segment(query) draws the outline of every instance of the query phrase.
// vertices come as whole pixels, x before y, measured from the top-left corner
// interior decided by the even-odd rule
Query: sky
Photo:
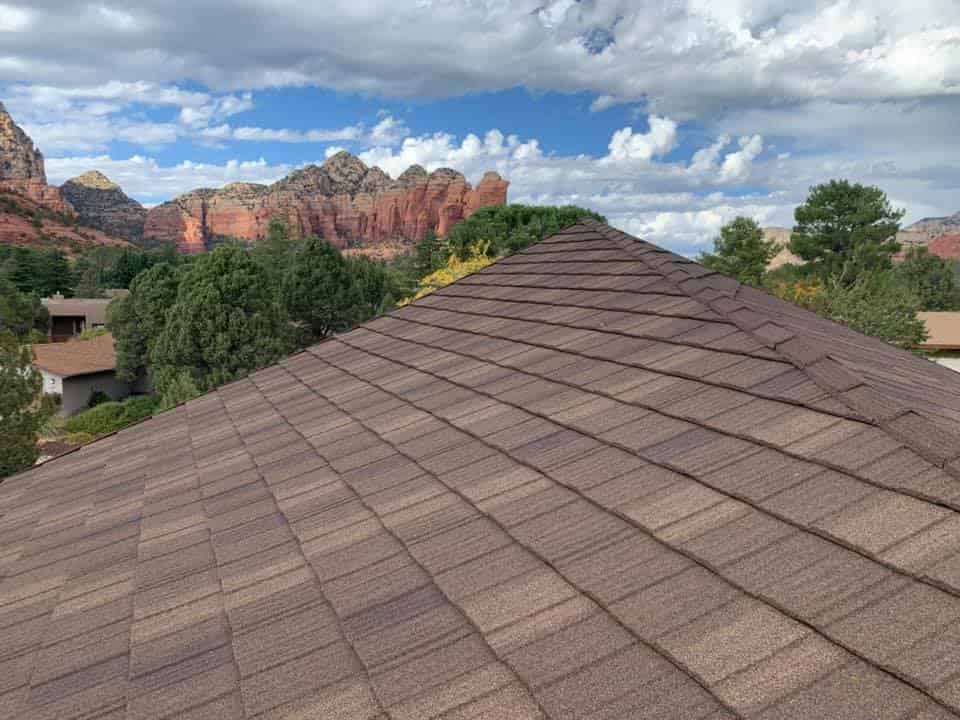
[[[459,169],[475,184],[486,170],[496,170],[510,181],[510,202],[581,205],[602,212],[613,225],[689,256],[709,249],[721,226],[738,214],[753,217],[763,225],[791,226],[794,210],[814,184],[840,177],[881,187],[906,214],[905,222],[960,211],[960,14],[957,0],[672,0],[328,0],[312,4],[300,0],[0,0],[0,98],[44,153],[49,181],[56,184],[90,169],[100,170],[144,204],[153,205],[197,187],[218,187],[233,181],[269,182],[345,148],[395,177],[411,164]]]

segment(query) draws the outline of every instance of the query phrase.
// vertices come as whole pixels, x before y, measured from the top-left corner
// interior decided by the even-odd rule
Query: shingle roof
[[[711,718],[948,718],[960,716],[960,490],[956,464],[960,376],[794,309],[604,225],[585,222],[387,316],[0,485],[0,716],[15,718]]]
[[[75,340],[59,343],[42,343],[31,346],[35,357],[34,363],[35,367],[61,377],[69,377],[116,370],[116,356],[113,336],[108,333],[88,340]]]

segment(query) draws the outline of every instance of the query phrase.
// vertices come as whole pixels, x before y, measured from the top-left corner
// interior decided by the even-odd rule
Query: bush
[[[154,395],[132,397],[122,402],[112,401],[104,402],[69,419],[66,424],[66,430],[70,433],[86,433],[95,437],[112,433],[149,417],[155,412],[159,404],[159,399]]]
[[[89,408],[97,407],[95,406],[111,401],[111,397],[101,390],[94,390],[91,394],[87,404]]]
[[[84,445],[94,441],[96,439],[95,436],[85,432],[68,433],[66,437],[66,442],[72,445]]]

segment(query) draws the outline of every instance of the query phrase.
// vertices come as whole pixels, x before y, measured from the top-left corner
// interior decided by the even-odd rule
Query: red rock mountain
[[[508,184],[495,172],[486,173],[476,189],[472,188],[461,173],[445,168],[428,173],[419,165],[413,165],[394,181],[378,167],[369,167],[350,153],[340,151],[321,166],[309,165],[270,185],[233,183],[219,190],[198,189],[151,209],[147,214],[143,235],[145,243],[174,242],[182,252],[193,253],[207,249],[220,238],[230,237],[252,242],[264,238],[271,218],[279,217],[298,237],[317,233],[340,248],[360,246],[396,239],[419,240],[431,229],[442,236],[455,224],[482,207],[505,204]]]
[[[43,156],[23,130],[15,122],[0,102],[0,190],[11,191],[21,194],[30,200],[56,213],[69,213],[74,210],[64,199],[57,188],[47,184]]]
[[[56,247],[71,253],[96,245],[128,245],[125,241],[85,224],[57,187],[47,184],[43,156],[23,130],[18,126],[0,103],[0,244],[31,246]]]

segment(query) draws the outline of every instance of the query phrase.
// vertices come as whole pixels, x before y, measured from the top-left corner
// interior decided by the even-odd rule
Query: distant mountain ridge
[[[218,240],[229,237],[253,243],[265,237],[271,218],[283,219],[294,236],[321,235],[340,248],[358,247],[390,241],[422,239],[429,230],[443,235],[455,224],[485,206],[506,204],[508,182],[495,172],[488,172],[474,189],[461,173],[446,167],[429,172],[415,164],[394,180],[378,167],[369,167],[347,151],[338,152],[321,165],[306,165],[271,185],[236,182],[219,189],[200,188],[148,210],[100,172],[93,170],[71,179],[58,188],[47,183],[42,155],[0,102],[0,194],[13,194],[0,209],[0,242],[24,244],[57,244],[57,237],[72,247],[78,243],[143,244],[174,243],[181,252],[192,253],[210,249]],[[53,215],[46,231],[30,219],[41,210]]]
[[[204,188],[190,192],[148,210],[143,235],[145,243],[174,242],[181,252],[192,253],[209,249],[219,238],[232,237],[252,243],[265,237],[272,217],[283,220],[293,236],[320,235],[342,248],[397,239],[420,240],[431,230],[442,236],[458,221],[468,217],[481,207],[506,204],[508,183],[495,172],[487,172],[475,190],[458,171],[444,167],[429,173],[420,165],[413,165],[394,180],[377,166],[369,167],[351,153],[341,150],[321,165],[307,165],[273,184],[232,183],[219,190]]]
[[[0,243],[27,246],[55,247],[71,253],[96,245],[128,245],[124,240],[87,223],[77,215],[74,207],[64,196],[60,189],[47,183],[43,155],[0,103]]]

